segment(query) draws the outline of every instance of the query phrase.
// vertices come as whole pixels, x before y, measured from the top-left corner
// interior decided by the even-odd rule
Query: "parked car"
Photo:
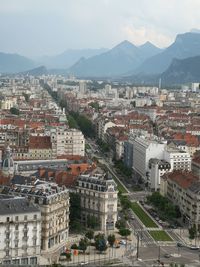
[[[190,246],[189,248],[192,250],[199,250],[200,247],[196,246]]]
[[[119,244],[126,245],[127,241],[126,243],[126,240],[120,240]]]
[[[164,255],[165,258],[170,258],[171,256],[171,255],[167,253],[165,254]]]

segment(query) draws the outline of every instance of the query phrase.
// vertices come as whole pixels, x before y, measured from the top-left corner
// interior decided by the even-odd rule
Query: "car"
[[[119,244],[126,245],[127,241],[126,243],[126,240],[120,240]]]
[[[189,248],[192,250],[199,250],[199,247],[197,246],[190,246]]]
[[[179,242],[177,244],[178,247],[184,247],[184,244]]]
[[[88,264],[88,262],[80,262],[79,266],[89,265]]]
[[[167,253],[165,254],[164,255],[165,258],[170,258],[171,256],[171,255]]]

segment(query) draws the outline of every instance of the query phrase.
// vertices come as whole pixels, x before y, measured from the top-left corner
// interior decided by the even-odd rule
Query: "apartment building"
[[[139,136],[141,137],[136,137],[133,141],[133,170],[138,174],[139,174],[144,181],[148,181],[149,179],[149,160],[152,158],[163,159],[164,150],[166,145],[166,143],[164,140],[160,140],[151,138],[151,139],[144,136]]]
[[[170,171],[176,170],[191,171],[191,157],[189,153],[178,149],[176,148],[174,148],[167,146],[164,152],[164,160],[165,160],[170,163],[171,167]]]
[[[162,187],[161,193],[169,198],[173,203],[179,207],[181,212],[183,221],[187,223],[191,226],[196,225],[198,230],[200,223],[200,183],[199,178],[194,175],[190,172],[173,171],[173,172],[164,174],[161,179]]]
[[[191,166],[192,170],[192,171],[194,174],[195,175],[200,178],[200,156],[199,155],[195,156],[192,160],[192,168]]]
[[[47,159],[51,159],[53,155],[52,154],[52,147],[51,140],[49,136],[31,136],[29,137],[29,141],[28,156],[27,154],[28,159],[39,159],[43,160]]]
[[[62,127],[58,127],[60,128],[50,130],[50,134],[52,145],[53,155],[59,156],[64,155],[75,155],[84,156],[85,154],[85,140],[84,136],[81,131],[80,131],[76,129],[67,129]]]
[[[5,195],[0,195],[0,256],[0,260],[3,266],[10,264],[26,265],[31,264],[35,265],[39,263],[39,260],[41,248],[41,213],[40,209],[31,203],[27,199],[20,197],[13,197]]]
[[[53,251],[55,249],[59,247],[61,248],[64,247],[68,238],[69,224],[69,191],[64,187],[60,187],[54,183],[50,183],[43,181],[38,181],[33,185],[22,185],[16,184],[10,187],[2,186],[1,189],[1,193],[5,193],[8,195],[20,196],[28,198],[32,203],[36,203],[39,207],[41,212],[41,247],[42,251],[46,252],[49,250]]]
[[[96,174],[92,175],[82,175],[78,178],[76,186],[76,192],[80,195],[81,201],[81,209],[82,207],[81,220],[86,226],[90,217],[94,217],[99,226],[99,230],[106,232],[108,230],[114,230],[115,224],[117,220],[117,200],[118,202],[117,193],[118,193],[116,185],[112,178],[110,178],[105,174]]]
[[[149,160],[149,168],[150,178],[149,185],[151,189],[152,190],[157,191],[160,187],[160,180],[163,175],[171,169],[171,167],[169,163],[163,160],[155,159],[157,158],[153,158]]]

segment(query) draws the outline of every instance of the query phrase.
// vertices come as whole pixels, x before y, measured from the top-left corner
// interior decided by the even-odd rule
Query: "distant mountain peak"
[[[125,40],[123,41],[114,47],[114,48],[119,47],[129,48],[130,47],[136,47],[134,44],[127,40]]]
[[[158,47],[153,44],[149,41],[146,42],[138,47],[141,47],[139,48],[150,47],[154,47],[160,49]]]

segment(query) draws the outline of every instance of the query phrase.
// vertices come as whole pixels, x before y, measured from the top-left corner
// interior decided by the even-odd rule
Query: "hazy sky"
[[[164,47],[172,43],[177,33],[181,33],[186,32],[193,28],[200,28],[200,0],[0,0],[0,51],[5,52],[16,52],[28,56],[32,56],[51,55],[60,53],[69,48],[96,48],[105,47],[110,48],[122,41],[126,39],[138,45],[143,43],[148,40],[160,47]]]

